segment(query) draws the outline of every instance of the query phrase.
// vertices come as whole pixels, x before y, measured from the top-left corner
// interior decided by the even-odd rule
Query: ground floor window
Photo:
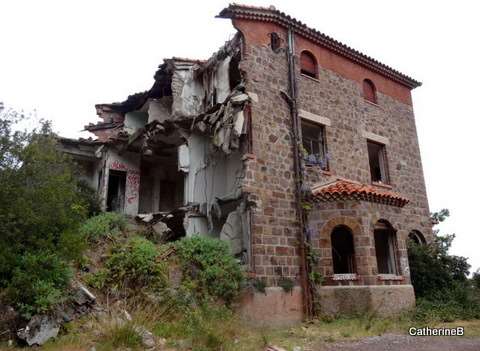
[[[375,225],[374,234],[375,245],[377,264],[379,274],[398,274],[397,261],[397,251],[396,234],[394,229],[389,223],[385,221],[380,221]]]
[[[353,240],[353,236],[350,229],[346,226],[341,225],[334,228],[331,234],[331,239],[332,253],[334,274],[342,274],[355,273],[354,245]]]

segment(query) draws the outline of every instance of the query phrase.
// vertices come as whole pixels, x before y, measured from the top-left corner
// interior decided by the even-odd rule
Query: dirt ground
[[[464,336],[446,337],[422,337],[392,334],[385,334],[381,336],[368,337],[354,342],[341,342],[327,343],[320,345],[311,351],[348,351],[352,350],[359,351],[480,351],[480,337],[468,337]]]

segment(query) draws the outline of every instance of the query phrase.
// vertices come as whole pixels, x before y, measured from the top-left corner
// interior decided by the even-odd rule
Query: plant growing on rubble
[[[179,258],[184,276],[184,284],[188,284],[197,296],[201,299],[210,297],[223,299],[228,305],[238,294],[244,280],[244,276],[240,264],[232,255],[227,244],[220,240],[198,235],[190,238],[186,238],[175,243],[176,252]]]
[[[79,230],[81,236],[85,238],[90,241],[96,241],[103,237],[110,235],[117,235],[120,231],[125,229],[126,225],[126,220],[124,216],[118,213],[112,212],[106,212],[90,218],[83,223]]]
[[[28,318],[37,313],[44,313],[48,311],[52,305],[60,302],[67,297],[67,289],[72,273],[66,262],[56,255],[52,253],[27,253],[20,258],[17,266],[14,270],[12,277],[7,289],[7,298],[14,303],[18,310],[24,317]]]
[[[127,242],[114,247],[111,254],[105,263],[105,268],[96,274],[96,279],[91,279],[91,282],[99,288],[106,286],[113,292],[122,294],[129,295],[131,289],[147,288],[147,290],[155,290],[166,286],[166,268],[163,262],[157,262],[159,252],[155,244],[142,237],[134,237]]]

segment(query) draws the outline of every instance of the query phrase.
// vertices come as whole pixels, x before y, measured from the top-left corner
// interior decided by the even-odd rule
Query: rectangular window
[[[328,170],[328,163],[326,142],[325,131],[325,127],[321,125],[304,121],[302,120],[301,124],[304,153],[304,156],[306,164],[314,165],[318,165],[324,170]]]
[[[368,152],[369,162],[372,183],[373,182],[389,184],[388,167],[387,163],[385,145],[371,141],[367,141]]]
[[[376,229],[374,232],[375,247],[377,262],[378,274],[398,274],[396,260],[397,260],[396,249],[397,251],[395,234],[390,232],[387,230]]]
[[[125,202],[126,176],[126,172],[124,171],[111,170],[110,169],[108,179],[107,204],[107,211],[122,212],[123,214]]]

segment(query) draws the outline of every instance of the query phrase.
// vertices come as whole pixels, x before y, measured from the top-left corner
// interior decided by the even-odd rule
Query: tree
[[[456,234],[439,235],[439,230],[434,230],[434,241],[426,245],[417,244],[413,241],[409,242],[408,252],[412,283],[417,297],[423,297],[437,299],[447,296],[452,289],[458,286],[467,284],[470,266],[467,261],[467,258],[460,256],[450,255],[449,251]],[[437,224],[444,221],[449,215],[448,209],[444,209],[431,215],[433,222]]]
[[[41,122],[39,128],[29,132],[18,130],[18,123],[26,117],[12,109],[6,109],[2,106],[0,113],[0,277],[0,287],[5,289],[10,300],[26,315],[45,310],[55,301],[59,299],[59,293],[65,290],[69,275],[68,262],[78,257],[83,246],[83,240],[76,232],[78,226],[85,217],[87,210],[87,203],[78,190],[78,184],[75,175],[75,167],[71,159],[59,152],[56,146],[56,139],[49,122]],[[38,291],[34,296],[26,291]]]

